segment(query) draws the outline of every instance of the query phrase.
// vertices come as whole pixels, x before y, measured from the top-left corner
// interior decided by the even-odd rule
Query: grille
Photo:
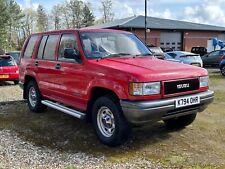
[[[197,90],[199,89],[199,79],[190,79],[186,80],[172,81],[164,82],[164,94],[167,95],[180,93],[185,92]]]

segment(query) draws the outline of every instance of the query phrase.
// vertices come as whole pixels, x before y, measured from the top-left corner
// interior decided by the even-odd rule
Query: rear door
[[[53,100],[55,100],[56,94],[57,93],[55,85],[55,78],[57,77],[57,73],[58,73],[55,67],[56,65],[56,51],[58,43],[60,36],[59,34],[55,34],[51,35],[52,34],[48,35],[45,35],[43,36],[39,45],[39,47],[37,57],[34,64],[36,73],[36,76],[38,80],[38,84],[41,91],[44,96],[49,98]]]
[[[217,59],[217,57],[218,57],[220,52],[218,51],[214,51],[210,53],[209,53],[207,57],[204,58],[204,64],[209,65],[214,65],[216,63]]]
[[[215,51],[211,56],[211,63],[214,65],[219,65],[219,64],[221,61],[221,53],[222,55],[221,51]]]
[[[20,79],[23,83],[24,81],[25,74],[28,70],[29,71],[33,69],[34,60],[32,58],[34,51],[34,47],[36,46],[38,38],[38,35],[32,35],[27,41],[25,46],[25,50],[23,52],[22,50],[20,64],[19,70],[20,68]]]

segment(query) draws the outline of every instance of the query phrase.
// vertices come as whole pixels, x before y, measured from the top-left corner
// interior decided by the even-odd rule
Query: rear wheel
[[[178,129],[183,128],[191,124],[195,119],[197,115],[196,113],[188,115],[187,115],[176,118],[165,120],[164,121],[167,127],[170,128]]]
[[[29,109],[33,112],[38,113],[44,111],[46,108],[46,106],[41,103],[41,95],[37,85],[35,81],[31,81],[29,82],[28,83],[26,89],[26,96],[28,103]]]
[[[225,66],[223,66],[221,70],[221,73],[224,77],[225,75]]]
[[[92,117],[93,124],[97,135],[100,141],[104,144],[110,146],[115,146],[120,145],[126,141],[130,137],[131,129],[130,125],[128,123],[123,115],[121,107],[118,101],[118,100],[113,97],[107,96],[103,96],[105,97],[100,97],[94,104],[93,108]]]

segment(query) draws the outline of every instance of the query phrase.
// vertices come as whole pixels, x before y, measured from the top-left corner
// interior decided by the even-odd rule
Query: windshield
[[[148,49],[135,35],[126,33],[103,32],[81,32],[80,35],[83,46],[83,48],[87,58],[90,59],[102,58],[111,57],[125,57],[142,56],[151,55],[151,53]]]
[[[0,67],[13,66],[17,65],[16,64],[14,60],[12,58],[8,57],[0,57]]]

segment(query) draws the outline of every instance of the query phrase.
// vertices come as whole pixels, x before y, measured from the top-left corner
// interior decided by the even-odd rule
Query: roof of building
[[[174,30],[194,30],[213,31],[225,31],[225,27],[216,26],[203,24],[195,23],[191,22],[181,21],[176,20],[166,19],[151,17],[147,17],[147,28],[152,29],[164,29],[169,30],[167,29]],[[92,28],[145,28],[145,17],[141,15],[137,16],[135,16],[122,19],[119,19],[108,23],[92,26]]]

